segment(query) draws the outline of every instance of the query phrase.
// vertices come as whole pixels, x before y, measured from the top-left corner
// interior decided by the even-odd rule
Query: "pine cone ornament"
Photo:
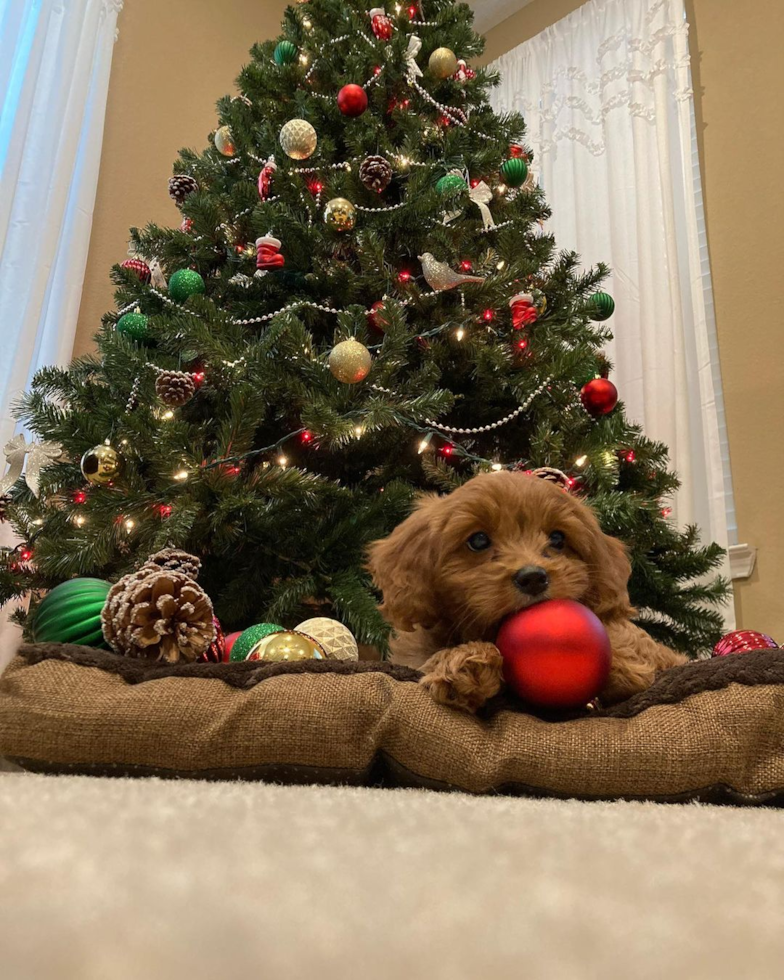
[[[195,383],[191,374],[186,372],[166,370],[159,372],[155,382],[155,388],[156,394],[162,403],[168,407],[177,408],[187,403],[195,395],[196,389]]]
[[[0,497],[0,523],[5,523],[7,519],[7,509],[12,500],[11,496],[8,494],[2,494]]]
[[[368,189],[380,194],[385,190],[391,181],[393,173],[390,164],[382,155],[370,155],[360,164],[359,175],[362,184]]]
[[[181,206],[189,195],[199,190],[199,186],[196,180],[192,176],[185,174],[179,174],[170,178],[169,183],[169,192],[170,196],[178,206]]]
[[[199,558],[183,550],[174,548],[166,548],[150,556],[140,570],[151,569],[158,569],[179,572],[188,576],[195,581],[198,577],[201,567],[201,562]]]
[[[216,635],[212,603],[203,589],[184,573],[151,567],[146,574],[134,573],[119,580],[110,590],[101,615],[103,636],[116,653],[134,657],[161,660],[171,663],[182,661],[194,662],[208,650]]]

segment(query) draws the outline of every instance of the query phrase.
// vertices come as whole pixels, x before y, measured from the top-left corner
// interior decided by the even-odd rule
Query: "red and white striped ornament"
[[[777,648],[778,644],[768,635],[752,630],[736,630],[725,635],[713,648],[712,656],[716,657],[749,652],[762,649],[770,649]]]
[[[143,284],[149,284],[151,280],[151,270],[149,266],[143,259],[133,258],[120,263],[122,268],[134,272]]]

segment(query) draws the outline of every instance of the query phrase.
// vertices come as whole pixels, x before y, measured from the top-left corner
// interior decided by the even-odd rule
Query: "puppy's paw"
[[[494,644],[486,642],[472,642],[439,651],[426,661],[422,668],[424,674],[421,683],[436,702],[471,713],[476,712],[490,698],[497,694],[501,686],[503,662],[500,653]]]

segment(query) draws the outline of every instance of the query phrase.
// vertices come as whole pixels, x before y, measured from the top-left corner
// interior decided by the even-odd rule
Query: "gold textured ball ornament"
[[[335,345],[329,355],[328,364],[330,371],[337,380],[346,384],[355,384],[364,380],[370,372],[372,364],[372,357],[367,347],[354,339],[348,339]]]
[[[282,148],[289,157],[296,160],[308,159],[316,150],[318,140],[315,128],[308,121],[301,119],[292,119],[283,126],[280,132],[279,139]]]
[[[115,449],[107,443],[98,445],[85,452],[81,460],[81,471],[86,480],[92,484],[102,486],[106,486],[119,476],[121,469],[121,458]]]
[[[443,79],[449,78],[456,72],[458,67],[456,55],[452,50],[446,47],[440,47],[433,51],[429,59],[428,66],[430,71],[436,78]]]
[[[300,623],[296,628],[297,632],[304,633],[318,642],[326,652],[327,659],[345,661],[356,661],[359,657],[357,641],[349,629],[344,625],[336,620],[325,617],[316,617]]]
[[[214,144],[217,150],[223,155],[227,157],[231,157],[235,155],[236,151],[236,147],[229,126],[224,125],[216,130],[214,137]]]
[[[324,218],[327,225],[333,230],[341,233],[351,231],[355,227],[356,221],[356,211],[355,206],[347,199],[340,196],[329,201],[325,207]]]
[[[326,654],[322,646],[314,639],[298,631],[285,631],[272,634],[260,640],[248,656],[246,660],[265,662],[294,662],[314,659],[319,660],[326,659]]]

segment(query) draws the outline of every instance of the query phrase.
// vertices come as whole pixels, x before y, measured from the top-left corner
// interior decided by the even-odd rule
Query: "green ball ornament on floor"
[[[101,613],[111,586],[109,582],[93,578],[77,578],[58,585],[47,594],[35,611],[32,622],[32,636],[35,643],[55,642],[76,644],[107,649],[101,626]]]
[[[117,332],[129,337],[135,341],[142,342],[149,340],[151,336],[148,317],[139,312],[131,312],[124,315],[117,321],[116,328]]]
[[[442,195],[449,192],[465,189],[467,186],[465,179],[461,176],[457,174],[447,174],[439,179],[436,185],[437,192]]]
[[[597,292],[590,297],[588,303],[588,314],[591,320],[598,321],[605,321],[614,313],[615,305],[613,298],[608,294],[604,292]]]
[[[250,627],[242,632],[231,647],[230,662],[245,661],[256,645],[263,639],[271,634],[285,631],[285,627],[269,623],[262,623]]]
[[[503,163],[500,169],[500,174],[507,185],[513,188],[520,187],[526,180],[528,173],[528,167],[525,161],[521,158],[510,158]]]
[[[292,42],[288,40],[280,41],[274,50],[273,59],[278,66],[283,66],[293,63],[297,57],[298,50],[296,45]]]
[[[193,270],[187,269],[183,269],[174,273],[171,277],[168,285],[170,297],[177,302],[184,302],[192,295],[204,293],[206,288],[204,281],[200,274]]]

